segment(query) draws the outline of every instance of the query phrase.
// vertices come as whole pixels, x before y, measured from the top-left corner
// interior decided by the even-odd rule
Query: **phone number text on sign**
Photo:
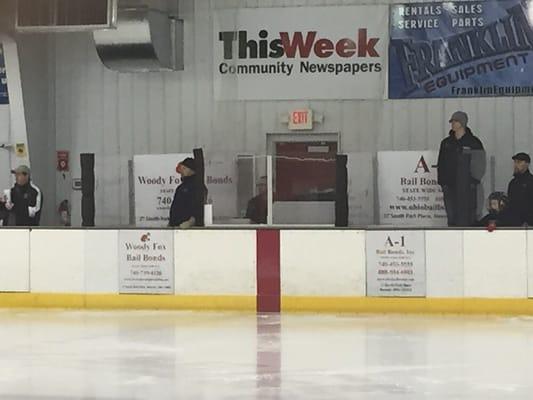
[[[120,293],[155,294],[174,294],[174,264],[173,233],[164,231],[135,231],[121,231],[119,235],[120,283],[119,287]]]
[[[367,257],[367,295],[379,297],[418,297],[425,296],[426,292],[425,267],[425,232],[413,231],[406,232],[396,231],[372,231],[367,233],[366,249]]]

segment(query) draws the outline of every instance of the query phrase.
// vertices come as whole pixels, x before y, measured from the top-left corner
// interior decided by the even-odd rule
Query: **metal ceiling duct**
[[[107,29],[94,31],[93,35],[98,55],[107,68],[121,72],[142,72],[183,70],[183,21],[174,18],[163,12],[146,8],[119,8],[117,15],[117,24],[116,29]]]

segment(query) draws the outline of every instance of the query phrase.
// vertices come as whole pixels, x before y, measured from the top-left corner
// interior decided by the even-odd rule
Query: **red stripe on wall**
[[[257,230],[257,312],[280,312],[280,230]]]

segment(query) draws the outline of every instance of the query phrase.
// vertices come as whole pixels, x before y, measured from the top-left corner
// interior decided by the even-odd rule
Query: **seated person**
[[[509,226],[513,226],[513,222],[511,214],[509,208],[509,200],[506,194],[502,192],[494,192],[489,195],[488,202],[488,214],[479,221],[477,225],[487,227],[490,225],[504,227]]]
[[[7,226],[8,224],[9,213],[8,211],[5,207],[5,197],[2,195],[0,195],[0,226]]]
[[[267,218],[267,178],[262,176],[257,183],[257,187],[258,195],[251,199],[248,203],[246,215],[246,218],[250,219],[254,224],[267,224]]]

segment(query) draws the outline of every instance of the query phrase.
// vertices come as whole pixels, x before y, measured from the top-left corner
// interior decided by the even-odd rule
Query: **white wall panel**
[[[464,297],[498,298],[527,298],[527,281],[528,277],[526,231],[464,231]]]
[[[528,279],[527,277],[528,285],[528,297],[533,298],[533,232],[528,230],[527,235],[527,246],[528,268]]]
[[[129,223],[127,162],[134,154],[190,151],[192,147],[203,146],[208,154],[216,152],[233,153],[266,153],[266,133],[287,133],[287,127],[280,122],[280,115],[298,106],[309,106],[325,117],[323,124],[318,124],[314,132],[341,132],[342,152],[373,152],[381,150],[421,150],[437,148],[439,141],[447,135],[449,114],[461,108],[470,114],[471,128],[482,139],[489,154],[496,155],[496,189],[505,189],[511,174],[510,156],[518,150],[533,151],[531,112],[533,108],[531,98],[510,98],[355,101],[300,101],[216,102],[213,93],[213,40],[212,23],[215,9],[238,7],[265,7],[399,3],[406,1],[331,0],[180,0],[180,15],[185,21],[185,71],[143,74],[121,74],[105,69],[98,59],[90,33],[55,35],[41,43],[48,53],[48,69],[41,69],[44,51],[34,51],[36,41],[21,52],[23,76],[44,76],[43,80],[25,85],[25,94],[40,93],[34,99],[46,99],[46,82],[51,100],[47,103],[48,111],[54,113],[55,121],[46,123],[47,113],[37,107],[37,100],[29,109],[30,144],[41,147],[44,143],[35,135],[47,135],[49,146],[72,151],[73,172],[64,179],[58,174],[54,187],[52,175],[42,175],[44,193],[57,193],[57,203],[64,198],[72,199],[75,225],[80,223],[79,194],[70,190],[70,176],[79,177],[79,153],[89,151],[96,153],[98,187],[96,192],[97,226]],[[52,154],[49,148],[46,153],[32,157],[42,157],[38,164],[51,169]],[[52,215],[54,207],[49,207],[48,214]]]
[[[29,230],[0,230],[0,291],[5,292],[25,292],[29,291],[30,279],[30,272],[29,237],[30,235]]]
[[[114,230],[96,231],[92,230],[85,232],[84,264],[85,286],[86,293],[118,294],[119,290],[119,270],[118,247],[118,231]]]
[[[426,231],[426,273],[427,289],[426,293],[427,297],[435,297],[439,298],[452,297],[464,297],[464,291],[463,245],[463,231]]]
[[[256,231],[244,231],[176,231],[174,255],[175,261],[175,294],[180,295],[186,294],[207,295],[256,295]]]
[[[31,264],[30,283],[31,291],[37,293],[83,293],[85,289],[85,276],[84,272],[85,256],[85,231],[79,230],[33,230],[30,234],[30,260]]]
[[[365,233],[361,231],[304,231],[281,231],[281,256],[280,260],[281,276],[281,295],[322,296],[365,296],[366,288]]]
[[[0,230],[0,249],[4,249],[0,270],[0,291],[30,291],[40,293],[118,293],[118,231],[46,230]],[[526,298],[533,285],[533,232],[497,230],[491,233],[484,231],[426,231],[427,297],[453,298],[462,297],[500,298]],[[365,235],[363,231],[302,231],[281,231],[281,295],[320,296],[365,296]],[[175,236],[175,278],[176,294],[219,295],[256,295],[256,231],[176,231]]]

